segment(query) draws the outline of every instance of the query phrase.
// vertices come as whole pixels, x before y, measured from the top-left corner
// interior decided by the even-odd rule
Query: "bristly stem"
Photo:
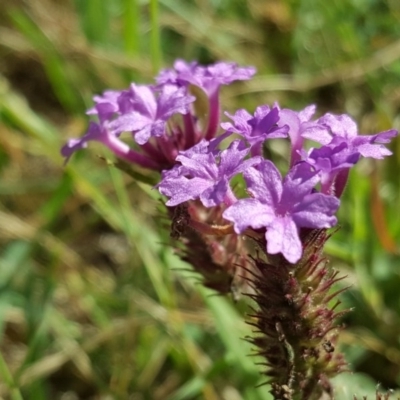
[[[346,369],[346,364],[342,355],[335,350],[339,328],[336,320],[349,310],[334,312],[338,302],[331,306],[330,301],[344,289],[330,293],[333,284],[342,279],[337,276],[337,271],[332,270],[322,255],[324,244],[330,235],[324,230],[314,230],[303,236],[304,254],[298,264],[290,264],[280,255],[254,258],[249,282],[255,292],[247,295],[257,303],[258,308],[251,316],[250,324],[255,327],[258,334],[248,340],[258,347],[258,354],[266,358],[265,364],[268,368],[264,373],[270,378],[271,390],[275,400],[318,400],[322,394],[333,397],[329,379]],[[263,250],[266,244],[259,241],[260,246]]]
[[[197,202],[193,202],[190,206],[186,204],[167,208],[168,212],[172,220],[171,231],[171,237],[175,240],[179,239],[183,246],[176,246],[176,253],[185,261],[192,265],[195,271],[200,275],[203,285],[214,290],[220,294],[231,294],[235,301],[247,284],[244,278],[247,268],[250,268],[250,264],[246,256],[248,252],[241,237],[233,234],[233,225],[227,225],[222,216],[222,210],[220,206],[213,209],[206,209]]]

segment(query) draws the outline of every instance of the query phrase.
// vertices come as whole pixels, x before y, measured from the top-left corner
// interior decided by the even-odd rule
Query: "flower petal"
[[[280,253],[292,264],[296,263],[302,257],[302,246],[296,225],[290,217],[283,217],[281,218],[276,218],[268,227],[265,235],[267,242],[267,252],[270,254],[275,254]]]
[[[239,200],[224,211],[223,216],[226,220],[233,222],[235,231],[238,234],[242,233],[246,228],[250,227],[257,229],[267,226],[274,218],[274,213],[271,207],[262,203],[258,200],[248,198]]]

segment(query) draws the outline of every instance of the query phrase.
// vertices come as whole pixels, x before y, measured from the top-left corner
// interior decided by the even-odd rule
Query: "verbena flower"
[[[183,86],[190,84],[200,87],[211,98],[221,85],[227,85],[238,80],[248,80],[254,75],[256,71],[254,67],[239,67],[236,63],[228,62],[220,62],[206,66],[200,65],[196,62],[188,63],[182,60],[177,60],[174,64],[174,69],[163,69],[156,78],[156,82],[161,85],[168,84],[175,84]]]
[[[116,113],[118,113],[119,109],[118,100],[123,92],[121,91],[107,90],[101,95],[95,95],[92,100],[97,104],[86,112],[87,115],[98,115],[100,120],[105,120],[110,118]]]
[[[86,134],[81,139],[71,139],[62,149],[62,155],[68,160],[74,152],[87,146],[88,141],[98,141],[104,144],[117,156],[129,162],[151,169],[162,170],[165,165],[174,165],[174,161],[180,149],[186,145],[182,132],[177,128],[171,128],[172,135],[168,132],[167,125],[169,118],[176,114],[189,113],[189,105],[196,99],[192,96],[187,94],[186,90],[175,86],[167,85],[158,91],[154,91],[152,87],[132,84],[129,90],[121,91],[107,91],[101,96],[95,96],[96,105],[88,111],[88,115],[97,115],[99,123],[92,122]],[[136,151],[120,139],[122,133],[125,132],[134,137],[137,143],[142,146],[141,151]],[[151,137],[155,138],[156,143],[146,145]]]
[[[207,96],[209,102],[208,123],[204,135],[207,140],[211,140],[215,135],[218,129],[220,109],[219,100],[219,90],[220,86],[230,84],[235,81],[240,80],[248,80],[255,74],[256,70],[254,67],[239,67],[236,63],[228,62],[219,62],[211,65],[205,66],[200,65],[195,62],[187,63],[182,60],[177,60],[174,64],[174,68],[162,70],[156,79],[158,84],[174,84],[182,86],[194,85],[202,89]]]
[[[214,138],[217,131],[220,111],[219,106],[219,87],[235,81],[249,79],[255,72],[254,67],[240,67],[233,63],[218,63],[208,66],[202,66],[195,62],[187,63],[179,59],[172,69],[162,71],[157,79],[158,86],[132,84],[129,89],[120,91],[107,90],[102,95],[94,96],[95,106],[88,110],[86,114],[96,116],[98,120],[96,127],[98,131],[95,135],[93,125],[82,139],[71,139],[61,150],[67,162],[73,152],[87,146],[87,142],[93,140],[100,141],[118,156],[126,161],[148,168],[160,171],[172,168],[176,163],[175,159],[179,152],[190,148],[205,138],[209,140]],[[208,119],[206,125],[202,127],[190,106],[195,99],[188,91],[188,84],[198,85],[207,95],[210,101]],[[136,143],[130,151],[126,146],[129,141],[129,136],[133,137]],[[128,134],[128,142],[121,141],[115,142],[124,133]],[[181,115],[181,121],[176,120],[176,115]]]
[[[145,168],[155,169],[158,165],[151,159],[135,151],[129,147],[129,145],[120,140],[116,134],[109,128],[109,123],[106,121],[99,124],[100,123],[91,122],[87,132],[84,136],[79,139],[71,139],[62,147],[61,152],[67,162],[71,155],[76,151],[86,147],[88,141],[96,141],[100,142],[110,149],[115,155],[124,160],[141,166]]]
[[[316,110],[316,105],[311,105],[298,112],[290,109],[280,109],[280,117],[278,125],[284,127],[284,126],[288,127],[288,133],[291,143],[291,148],[290,167],[300,161],[301,157],[300,153],[303,147],[305,135],[317,135],[322,130],[323,132],[326,128],[317,122],[311,120]]]
[[[335,179],[340,171],[347,170],[354,166],[360,158],[361,154],[351,150],[346,142],[343,142],[336,146],[323,146],[320,148],[311,148],[307,154],[304,150],[302,153],[304,161],[313,166],[319,175],[321,182],[321,192],[327,194],[335,194],[334,185]]]
[[[230,179],[237,174],[241,173],[251,166],[260,161],[258,158],[244,159],[250,150],[244,146],[242,141],[236,140],[226,149],[220,152],[211,151],[204,153],[204,142],[197,148],[202,151],[196,152],[190,150],[187,152],[183,152],[175,159],[181,163],[170,171],[165,172],[163,178],[158,186],[159,192],[171,198],[166,203],[167,206],[175,206],[189,200],[200,199],[203,205],[207,207],[215,206],[223,202],[230,204],[237,200],[233,194],[229,184]]]
[[[266,228],[267,253],[272,254],[282,253],[289,262],[294,263],[300,259],[302,254],[302,246],[299,234],[299,228],[328,228],[334,226],[337,221],[335,215],[340,202],[336,197],[313,192],[315,186],[319,180],[318,176],[314,173],[305,164],[299,164],[290,171],[283,181],[280,173],[271,161],[265,160],[256,166],[250,168],[244,172],[244,177],[247,184],[247,189],[253,197],[239,200],[227,209],[223,214],[224,218],[234,223],[235,232],[239,234],[249,227],[256,229]]]
[[[279,126],[280,114],[279,108],[275,106],[271,109],[267,104],[256,108],[256,110],[253,116],[244,109],[237,110],[235,114],[231,116],[228,112],[224,113],[233,121],[233,124],[229,122],[221,123],[221,127],[228,132],[240,134],[250,144],[253,155],[262,155],[262,145],[266,139],[283,138],[287,138],[289,128],[287,125]]]
[[[381,159],[392,154],[383,144],[387,143],[398,134],[397,130],[392,129],[373,135],[359,135],[356,123],[346,114],[338,115],[328,113],[318,119],[317,123],[325,127],[325,129],[314,131],[307,131],[302,134],[303,137],[310,139],[325,145],[338,145],[345,142],[351,151],[357,152],[363,156],[377,159]]]
[[[168,119],[175,114],[185,114],[189,112],[188,105],[196,99],[192,96],[188,95],[184,88],[178,88],[172,85],[164,85],[159,93],[155,92],[154,89],[148,86],[140,86],[132,84],[130,90],[123,93],[118,100],[119,106],[122,112],[110,125],[115,133],[128,132],[133,132],[136,142],[141,145],[145,144],[151,137],[159,137],[163,135],[167,128],[166,124]]]

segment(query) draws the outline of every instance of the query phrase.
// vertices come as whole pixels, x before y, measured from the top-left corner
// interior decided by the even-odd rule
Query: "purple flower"
[[[236,199],[229,185],[229,180],[234,176],[244,171],[251,166],[259,162],[260,158],[254,158],[243,161],[249,150],[243,146],[243,142],[238,140],[231,143],[228,149],[218,152],[204,152],[206,141],[199,143],[198,147],[195,151],[192,149],[182,153],[175,159],[182,164],[169,171],[164,173],[163,178],[158,186],[160,193],[171,198],[166,204],[168,206],[174,206],[187,201],[199,198],[205,207],[210,207],[215,206],[223,202],[231,205]]]
[[[119,99],[119,108],[122,115],[117,118],[110,124],[110,128],[116,133],[127,132],[134,132],[135,139],[137,143],[143,145],[152,137],[160,137],[165,133],[167,120],[174,114],[186,114],[189,110],[189,104],[196,99],[192,96],[188,95],[185,89],[170,85],[163,86],[160,95],[156,97],[154,90],[147,86],[140,86],[132,84],[130,90],[122,94]]]
[[[196,99],[188,94],[186,89],[171,85],[164,85],[160,90],[156,90],[150,86],[132,84],[129,90],[119,91],[106,91],[100,96],[93,97],[96,105],[88,111],[88,115],[94,115],[98,117],[99,123],[91,123],[86,134],[81,139],[71,139],[61,150],[67,161],[74,151],[88,146],[87,142],[91,140],[99,141],[105,145],[117,156],[140,166],[161,171],[166,167],[171,168],[175,163],[175,159],[180,149],[187,147],[197,140],[193,131],[190,141],[178,125],[172,126],[167,130],[167,120],[175,114],[181,114],[188,113],[190,103]],[[140,146],[140,152],[135,151],[119,139],[122,132],[128,132],[133,135]],[[152,143],[147,143],[151,136],[156,139]]]
[[[212,141],[211,143],[203,139],[198,143],[192,147],[184,151],[180,152],[177,158],[177,161],[179,161],[178,157],[194,158],[198,155],[206,155],[210,153],[217,155],[219,154],[219,150],[215,150],[215,146],[211,146]]]
[[[254,75],[256,71],[254,67],[239,67],[236,63],[228,62],[220,62],[207,66],[200,65],[195,62],[188,63],[182,60],[177,60],[174,64],[174,68],[163,70],[156,79],[158,85],[171,84],[187,87],[190,84],[200,87],[207,95],[209,102],[208,124],[204,134],[205,139],[210,140],[214,137],[218,129],[220,109],[219,102],[219,89],[221,85],[227,85],[238,80],[248,80]]]
[[[220,126],[228,132],[234,132],[239,134],[247,140],[252,149],[252,154],[261,155],[263,142],[267,139],[278,138],[286,138],[289,129],[287,125],[282,126],[278,126],[278,122],[280,119],[280,115],[279,108],[275,106],[271,109],[268,105],[258,106],[253,116],[244,109],[237,110],[233,116],[228,113],[224,113],[233,121],[233,124],[229,122],[220,124],[222,125]]]
[[[120,96],[123,92],[111,90],[107,90],[101,95],[97,95],[93,97],[93,101],[97,104],[86,112],[87,115],[98,115],[100,121],[104,121],[110,118],[115,114],[119,112],[118,100]]]
[[[336,197],[313,192],[314,186],[318,183],[319,177],[304,163],[297,164],[289,173],[283,181],[279,172],[272,162],[266,160],[254,167],[250,167],[243,173],[249,193],[254,197],[239,200],[228,208],[223,214],[224,218],[234,223],[235,232],[239,234],[249,227],[256,229],[266,228],[267,252],[271,254],[281,253],[291,263],[295,263],[302,257],[302,245],[299,236],[299,228],[328,228],[334,226],[337,221],[334,215],[340,203]]]
[[[254,75],[256,71],[254,67],[239,67],[236,63],[228,62],[218,62],[214,64],[206,66],[199,65],[196,61],[188,63],[183,60],[177,60],[174,64],[174,69],[163,69],[155,80],[159,85],[172,84],[183,86],[190,84],[195,85],[201,88],[211,97],[218,89],[222,85],[227,85],[238,80],[248,80]]]
[[[135,163],[145,168],[157,169],[157,164],[149,158],[131,149],[127,144],[123,142],[110,130],[107,122],[100,124],[91,121],[87,133],[79,139],[71,139],[61,148],[61,153],[65,158],[66,163],[73,153],[78,150],[87,147],[87,141],[96,141],[100,142],[109,148],[117,156],[130,162]]]
[[[193,77],[197,74],[202,74],[204,67],[200,67],[198,63],[194,61],[189,63],[183,60],[179,59],[174,62],[174,66],[171,70],[171,68],[161,70],[159,74],[156,78],[157,85],[174,84],[181,86],[187,86],[194,79]]]
[[[255,74],[256,70],[254,67],[240,67],[235,63],[229,62],[219,62],[205,67],[205,72],[203,77],[199,86],[203,88],[207,94],[211,95],[213,93],[218,90],[219,86],[224,85],[228,85],[233,82],[239,80],[248,80]]]
[[[325,126],[325,130],[312,131],[303,133],[303,137],[316,141],[324,145],[338,145],[346,142],[350,150],[363,156],[377,159],[381,159],[392,154],[383,144],[389,143],[391,139],[397,135],[399,131],[392,129],[373,135],[358,135],[357,124],[346,114],[338,115],[327,113],[318,120],[318,124]]]
[[[360,157],[360,153],[356,153],[350,149],[346,142],[342,142],[337,146],[329,145],[331,146],[323,146],[319,149],[311,148],[307,154],[304,150],[302,153],[304,161],[314,167],[321,179],[321,193],[330,194],[338,195],[335,192],[335,179],[338,173],[342,170],[351,168],[357,163]]]
[[[316,110],[316,105],[311,105],[299,112],[288,109],[280,109],[280,119],[278,123],[279,126],[288,126],[289,128],[288,134],[291,142],[291,156],[290,165],[293,166],[299,161],[301,157],[299,153],[303,147],[304,139],[304,135],[315,135],[321,130],[325,132],[326,128],[316,122],[311,120]]]
[[[158,91],[149,86],[141,86],[132,84],[129,90],[119,91],[106,91],[100,96],[94,96],[96,105],[88,111],[88,114],[97,116],[99,124],[93,123],[85,136],[80,139],[71,139],[61,152],[68,160],[74,151],[87,146],[87,142],[91,140],[99,141],[108,147],[119,157],[143,167],[161,171],[166,168],[172,168],[175,164],[175,159],[180,150],[188,148],[201,139],[195,130],[188,132],[184,114],[183,127],[177,124],[167,125],[167,120],[175,114],[188,112],[190,103],[194,101],[194,97],[187,95],[186,89],[170,85],[166,85]],[[139,152],[130,149],[126,143],[118,139],[125,130],[134,136],[139,145]],[[149,137],[153,137],[152,141],[148,143]]]

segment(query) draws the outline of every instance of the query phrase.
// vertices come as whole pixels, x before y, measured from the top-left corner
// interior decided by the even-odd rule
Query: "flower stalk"
[[[350,310],[336,310],[340,302],[337,298],[342,289],[332,293],[332,287],[345,277],[338,275],[337,271],[331,269],[322,254],[324,245],[329,236],[326,230],[313,230],[307,234],[303,256],[295,265],[288,263],[286,259],[280,256],[270,257],[266,260],[265,255],[253,257],[253,268],[248,278],[253,293],[248,294],[258,306],[251,314],[249,324],[255,328],[255,336],[247,339],[258,349],[257,353],[265,358],[265,373],[272,388],[271,392],[275,399],[296,400],[317,400],[324,394],[332,396],[333,392],[328,379],[347,369],[342,355],[338,353],[336,345],[338,334],[341,328],[338,324],[338,319]]]

